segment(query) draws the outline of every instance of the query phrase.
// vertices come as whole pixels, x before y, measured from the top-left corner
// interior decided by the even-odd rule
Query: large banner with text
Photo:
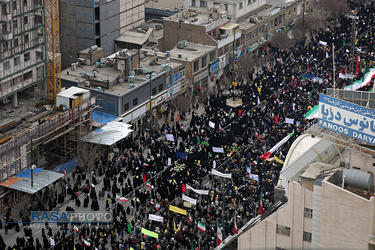
[[[321,94],[320,93],[319,100],[319,126],[363,141],[373,145],[375,145],[375,111],[352,103]]]

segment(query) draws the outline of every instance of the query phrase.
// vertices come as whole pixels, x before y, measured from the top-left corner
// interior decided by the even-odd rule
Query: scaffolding
[[[76,157],[77,153],[77,147],[79,138],[91,131],[92,108],[96,108],[91,104],[94,99],[89,98],[87,102],[54,116],[51,118],[31,129],[24,130],[2,145],[0,145],[0,182],[4,181],[11,176],[16,174],[33,165],[49,170],[51,170],[58,165]],[[1,210],[13,205],[18,202],[26,196],[24,193],[7,189],[0,186],[0,204],[5,204],[0,209]]]

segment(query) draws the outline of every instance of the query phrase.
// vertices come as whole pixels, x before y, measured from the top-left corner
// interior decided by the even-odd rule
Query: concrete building
[[[326,128],[324,124],[329,120],[322,113],[319,117],[319,123],[312,126],[307,132],[294,141],[286,157],[275,192],[278,200],[278,210],[268,212],[256,218],[241,230],[238,240],[238,249],[375,249],[375,181],[373,177],[375,173],[374,148],[368,137],[359,136],[362,132],[373,138],[375,134],[372,130],[363,126],[347,126],[345,131],[341,131],[334,126]],[[336,100],[330,110],[336,114],[350,112],[344,117],[358,118],[366,120],[369,115],[375,114],[374,110],[363,108],[358,110],[359,105],[344,101],[348,93],[344,94],[340,89],[338,95],[342,99],[337,99],[330,96],[320,95],[320,110],[324,111],[325,100]],[[337,118],[332,121],[338,124],[342,121]],[[362,103],[361,100],[356,99],[355,103]],[[357,111],[349,111],[354,107]],[[283,202],[282,195],[287,198]],[[351,135],[351,130],[356,131]]]
[[[69,67],[70,63],[76,61],[78,52],[94,45],[104,48],[106,56],[114,53],[114,41],[123,32],[134,29],[144,22],[144,0],[106,1],[108,0],[73,1],[63,0],[60,3],[60,25],[61,41],[62,63],[63,68]]]
[[[266,5],[266,0],[226,0],[222,1],[204,0],[184,0],[184,9],[187,9],[199,11],[203,11],[203,10],[207,11],[213,7],[219,5],[224,7],[228,14],[228,18],[234,23],[247,18],[248,15],[253,11],[262,7]]]
[[[0,99],[4,105],[9,101],[8,97],[13,96],[13,104],[15,108],[18,104],[17,93],[21,91],[32,87],[39,83],[45,84],[45,67],[46,63],[45,50],[45,34],[44,11],[43,1],[31,0],[18,0],[12,1],[2,0],[0,3],[0,92]]]

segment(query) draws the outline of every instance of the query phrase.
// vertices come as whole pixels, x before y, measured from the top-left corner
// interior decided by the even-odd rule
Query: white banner
[[[172,160],[173,159],[169,158],[168,159],[167,165],[170,166],[172,164]]]
[[[183,194],[182,193],[182,198],[183,200],[193,204],[196,205],[197,200],[189,197]]]
[[[210,121],[209,120],[209,125],[211,128],[215,128],[215,123],[214,123]]]
[[[258,175],[249,173],[249,176],[251,180],[255,180],[259,182],[259,176]]]
[[[212,147],[213,152],[220,153],[224,153],[224,149],[222,148],[216,147]]]
[[[157,215],[151,214],[149,214],[149,220],[158,221],[159,222],[163,222],[163,217]]]
[[[354,78],[355,75],[347,74],[345,74],[339,73],[339,78],[344,79],[350,79]]]
[[[327,44],[327,42],[323,41],[319,41],[319,45],[321,45],[326,46]]]
[[[217,161],[213,160],[213,168],[216,168],[216,162]]]
[[[201,194],[208,195],[209,191],[210,190],[200,190],[192,188],[190,185],[186,184],[186,189],[189,189],[198,194]]]
[[[288,124],[294,124],[294,119],[290,118],[285,118],[285,122]]]
[[[224,174],[214,169],[212,169],[212,174],[215,175],[225,178],[230,178],[230,180],[232,176],[231,172],[230,174]]]
[[[175,141],[173,134],[166,134],[166,139],[169,141]]]

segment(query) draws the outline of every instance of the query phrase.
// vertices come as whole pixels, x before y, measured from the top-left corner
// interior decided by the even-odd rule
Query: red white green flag
[[[234,218],[233,216],[234,223],[234,227],[233,228],[234,234],[238,234],[238,230],[236,222],[236,214],[234,211]]]
[[[146,182],[146,187],[148,187],[152,189],[153,189],[153,186],[148,182]]]
[[[220,226],[219,225],[218,220],[217,223],[217,245],[218,247],[221,243],[223,239],[223,238]]]
[[[190,211],[188,214],[188,220],[191,224],[192,220],[192,217]]]
[[[206,225],[204,225],[200,222],[198,220],[198,228],[200,231],[205,232],[206,230]]]
[[[91,242],[87,240],[84,240],[84,242],[85,246],[89,247],[91,244]]]
[[[259,214],[262,215],[263,213],[263,208],[262,204],[263,194],[261,189],[260,199]]]
[[[289,134],[289,135],[284,138],[273,147],[266,153],[260,156],[261,159],[264,160],[268,159],[272,153],[273,153],[284,144],[294,135],[294,130],[293,132]]]

